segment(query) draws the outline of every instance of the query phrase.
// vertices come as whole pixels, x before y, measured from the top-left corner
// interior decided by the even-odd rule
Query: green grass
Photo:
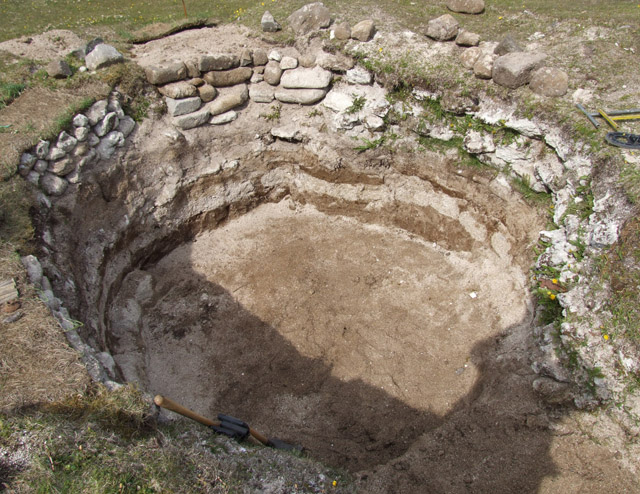
[[[26,85],[21,83],[7,82],[0,82],[0,109],[4,108],[20,95],[20,94],[26,87]]]

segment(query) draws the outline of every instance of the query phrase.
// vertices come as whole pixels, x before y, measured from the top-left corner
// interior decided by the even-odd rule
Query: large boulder
[[[438,41],[445,41],[454,39],[457,36],[459,28],[459,23],[454,17],[449,14],[446,14],[437,18],[430,20],[427,27],[426,35],[431,38]]]
[[[122,62],[124,59],[123,55],[113,46],[104,43],[96,46],[85,58],[85,64],[89,70],[97,70],[113,64]]]
[[[492,75],[494,82],[502,86],[513,89],[517,88],[530,82],[531,76],[534,71],[541,66],[546,58],[546,54],[540,53],[518,52],[514,52],[498,57],[493,66]]]
[[[229,70],[211,71],[206,73],[203,78],[207,83],[214,87],[225,87],[234,86],[246,82],[251,78],[253,71],[250,67],[242,67]]]
[[[296,34],[303,35],[320,29],[329,27],[331,21],[330,10],[326,8],[322,2],[315,2],[304,6],[291,14],[288,19],[289,24]]]
[[[375,33],[375,25],[373,20],[363,20],[355,25],[351,30],[351,36],[352,38],[362,42],[368,42],[372,38]]]
[[[531,78],[529,85],[530,89],[536,93],[544,96],[555,97],[563,96],[568,91],[568,77],[567,73],[557,68],[545,67],[541,67],[533,72]]]
[[[319,67],[312,68],[300,68],[284,72],[281,79],[281,84],[283,88],[292,89],[325,89],[330,85],[332,78],[332,73]]]
[[[485,7],[485,3],[484,0],[447,0],[447,8],[452,11],[462,13],[475,14],[479,14],[483,12]]]

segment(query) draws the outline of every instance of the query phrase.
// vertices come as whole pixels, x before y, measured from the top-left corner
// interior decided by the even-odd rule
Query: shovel
[[[210,427],[215,431],[241,441],[250,436],[266,446],[282,450],[303,452],[303,447],[291,445],[276,438],[268,438],[251,427],[241,420],[227,415],[221,414],[218,415],[218,421],[211,420],[192,411],[184,407],[170,399],[161,395],[156,395],[153,402],[158,406],[175,412],[198,422],[206,426]]]

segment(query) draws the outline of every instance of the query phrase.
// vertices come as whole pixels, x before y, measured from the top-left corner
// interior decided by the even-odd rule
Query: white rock
[[[233,110],[217,115],[210,117],[209,123],[213,125],[221,125],[232,122],[237,119],[238,115],[236,111]]]
[[[489,134],[482,134],[476,131],[469,131],[465,136],[463,143],[464,149],[471,154],[493,153],[496,149],[492,136]]]
[[[268,55],[269,60],[273,60],[274,61],[279,62],[282,60],[282,56],[280,52],[276,50],[272,50]]]
[[[173,125],[183,130],[191,129],[207,123],[211,114],[209,109],[206,105],[205,107],[197,111],[175,117],[172,120]]]
[[[371,84],[373,78],[369,71],[364,68],[365,67],[357,66],[352,69],[347,70],[345,77],[346,81],[351,84],[361,84],[366,85]]]
[[[323,100],[322,105],[336,112],[344,112],[353,105],[354,98],[350,95],[336,90],[331,90],[327,95],[325,99]]]
[[[332,73],[319,67],[315,67],[313,68],[298,68],[284,72],[281,79],[281,84],[283,88],[292,89],[323,89],[328,87],[331,82],[332,77]]]
[[[273,101],[275,97],[275,88],[271,85],[265,82],[257,84],[252,84],[249,89],[249,98],[253,101],[259,103],[269,103]]]
[[[182,99],[176,99],[165,97],[165,99],[168,111],[169,114],[174,117],[187,114],[192,113],[200,109],[202,103],[199,97],[195,96],[195,97],[186,98]]]
[[[300,129],[297,125],[288,125],[286,126],[279,127],[271,129],[271,135],[276,138],[292,142],[300,142],[304,139],[304,135]]]
[[[280,61],[280,68],[283,70],[287,70],[294,69],[298,67],[298,61],[296,58],[288,56],[284,56]]]
[[[87,127],[89,124],[89,120],[86,116],[82,114],[79,114],[74,117],[73,121],[73,125],[77,127]]]

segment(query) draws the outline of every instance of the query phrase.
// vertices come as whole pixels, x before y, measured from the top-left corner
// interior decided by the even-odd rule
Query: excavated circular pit
[[[304,446],[315,458],[358,472],[401,456],[421,435],[436,428],[474,401],[482,389],[492,341],[529,324],[532,314],[527,289],[528,248],[540,226],[536,214],[489,170],[456,167],[449,158],[433,154],[371,152],[357,155],[348,144],[337,142],[335,148],[343,158],[341,166],[298,144],[284,142],[247,144],[237,127],[217,137],[215,149],[223,149],[238,162],[219,160],[204,131],[189,138],[165,138],[150,126],[141,128],[136,141],[117,161],[97,165],[75,194],[61,198],[48,221],[51,236],[69,246],[50,253],[61,274],[58,288],[74,316],[84,322],[83,336],[95,347],[112,353],[117,379],[139,383],[147,392],[164,394],[204,415],[231,414],[274,437]]]

